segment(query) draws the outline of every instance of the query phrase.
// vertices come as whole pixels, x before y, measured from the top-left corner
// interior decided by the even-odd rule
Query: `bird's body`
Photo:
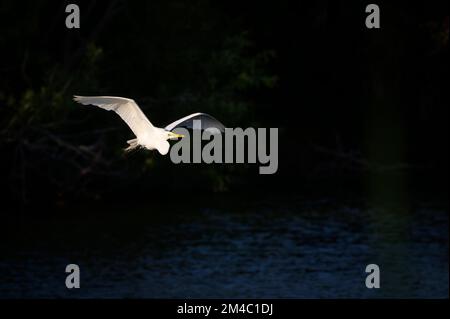
[[[84,105],[95,105],[103,109],[116,112],[126,123],[135,134],[136,138],[128,141],[129,146],[126,150],[128,151],[136,148],[141,147],[151,150],[156,150],[163,155],[167,154],[170,146],[168,140],[183,137],[182,135],[170,132],[177,127],[188,127],[192,128],[192,124],[194,120],[200,120],[202,124],[202,128],[215,127],[221,131],[225,130],[223,124],[208,114],[202,113],[194,113],[178,120],[168,125],[164,128],[155,127],[148,119],[139,107],[134,100],[122,97],[104,96],[74,96],[75,101]]]
[[[153,129],[140,135],[134,139],[129,140],[126,142],[130,145],[124,150],[129,151],[139,147],[143,147],[149,150],[157,150],[163,155],[167,154],[170,145],[166,140],[171,138],[167,136],[167,132],[163,129],[158,128],[154,127]]]

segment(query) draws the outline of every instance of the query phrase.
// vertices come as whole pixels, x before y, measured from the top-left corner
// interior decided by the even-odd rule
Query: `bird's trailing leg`
[[[125,149],[125,152],[129,152],[139,147],[139,145],[136,138],[134,139],[129,140],[126,142],[130,145]]]

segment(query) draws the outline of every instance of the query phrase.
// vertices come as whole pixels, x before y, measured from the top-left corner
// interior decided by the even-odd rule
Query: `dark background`
[[[2,193],[14,209],[23,205],[66,203],[73,201],[109,198],[137,187],[145,194],[149,189],[165,195],[181,187],[183,191],[231,192],[257,185],[258,190],[289,192],[294,188],[319,186],[366,188],[405,187],[443,193],[448,189],[448,68],[448,14],[444,2],[379,2],[382,9],[381,30],[367,29],[365,25],[365,2],[315,1],[212,2],[204,1],[150,1],[146,2],[98,1],[81,2],[81,29],[66,29],[65,24],[65,2],[57,4],[50,1],[8,2],[1,3],[0,10],[2,60],[0,76],[0,133]],[[71,100],[73,94],[122,96],[134,98],[153,122],[161,126],[194,111],[209,112],[230,127],[278,127],[280,131],[279,171],[273,176],[259,176],[257,165],[175,165],[157,153],[143,152],[126,157],[120,153],[133,133],[116,117],[97,110],[80,107]],[[187,188],[177,180],[190,181]]]
[[[447,1],[377,1],[381,11],[381,29],[365,28],[367,1],[74,1],[1,1],[0,6],[0,232],[0,297],[96,297],[229,298],[448,297],[448,104],[448,46],[449,26]],[[167,156],[144,150],[125,155],[122,151],[133,134],[117,115],[92,107],[84,107],[72,101],[72,95],[109,95],[133,98],[157,127],[194,112],[206,112],[221,120],[228,127],[279,127],[279,167],[275,175],[258,175],[259,164],[173,164]],[[82,266],[84,291],[71,292],[63,286],[65,265],[75,262]],[[375,262],[382,266],[384,291],[367,290],[363,284],[365,265]],[[80,5],[81,29],[67,29],[65,7],[70,2]]]

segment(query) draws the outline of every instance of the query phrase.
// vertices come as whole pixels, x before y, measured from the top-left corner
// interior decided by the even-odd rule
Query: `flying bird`
[[[106,110],[116,112],[135,134],[136,138],[126,141],[129,145],[124,151],[129,151],[141,147],[150,150],[156,150],[162,155],[167,155],[170,145],[167,141],[184,137],[183,135],[172,132],[175,128],[180,127],[193,128],[194,120],[199,120],[201,124],[201,129],[215,128],[222,132],[226,129],[223,124],[210,115],[203,113],[194,113],[184,117],[162,128],[155,127],[148,119],[133,99],[121,97],[107,96],[74,96],[75,101],[84,105],[94,105]]]

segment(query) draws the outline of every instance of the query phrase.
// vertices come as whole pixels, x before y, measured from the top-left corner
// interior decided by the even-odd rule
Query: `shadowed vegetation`
[[[174,1],[130,2],[120,1],[81,1],[81,30],[67,30],[64,25],[66,2],[38,1],[7,2],[0,4],[0,45],[3,49],[0,77],[0,143],[3,183],[2,192],[12,203],[63,203],[68,200],[97,199],[114,196],[119,191],[137,187],[145,194],[157,185],[164,185],[166,191],[179,189],[218,192],[247,189],[253,185],[263,185],[266,191],[291,192],[293,188],[283,186],[295,177],[306,188],[315,183],[365,185],[374,196],[385,200],[384,186],[392,185],[394,197],[400,197],[411,182],[421,184],[433,181],[439,189],[448,187],[448,97],[444,92],[448,81],[448,15],[441,5],[379,3],[384,12],[381,32],[363,28],[364,3],[345,4],[332,1],[321,1],[291,5],[284,1],[253,4],[199,2]],[[70,98],[74,95],[114,95],[134,98],[154,123],[164,123],[196,111],[209,112],[230,127],[280,127],[280,169],[276,176],[258,176],[256,167],[249,165],[176,165],[155,153],[145,152],[124,156],[125,136],[132,136],[127,127],[116,117],[93,108],[77,106]],[[189,181],[188,188],[178,181]]]

